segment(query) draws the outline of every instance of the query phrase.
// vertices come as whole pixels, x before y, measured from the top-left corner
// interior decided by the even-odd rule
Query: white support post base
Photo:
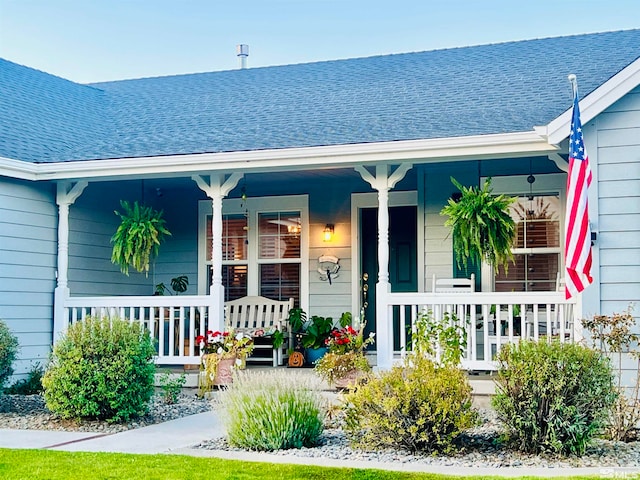
[[[60,337],[64,334],[68,327],[69,320],[65,310],[65,305],[67,300],[70,296],[70,288],[59,286],[55,288],[54,299],[54,317],[52,341],[52,345],[56,343]]]
[[[221,332],[224,331],[224,288],[222,284],[215,284],[210,286],[210,296],[211,301],[209,309],[209,315],[207,325],[207,329],[214,332],[217,331]]]
[[[377,368],[380,370],[390,370],[393,364],[393,338],[394,338],[392,325],[393,317],[389,315],[387,307],[387,295],[390,291],[390,283],[376,283],[376,311],[377,315],[376,328],[377,360]]]

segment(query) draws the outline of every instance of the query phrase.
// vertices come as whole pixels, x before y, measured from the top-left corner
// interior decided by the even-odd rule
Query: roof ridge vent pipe
[[[239,61],[239,69],[243,69],[247,68],[247,58],[249,54],[249,46],[246,44],[238,44],[237,47],[237,54]]]

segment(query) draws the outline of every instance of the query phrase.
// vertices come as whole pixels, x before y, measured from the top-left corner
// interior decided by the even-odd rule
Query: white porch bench
[[[257,362],[262,361],[272,361],[273,366],[283,365],[286,352],[289,347],[288,325],[287,321],[289,310],[295,306],[293,297],[286,301],[278,301],[259,296],[247,296],[231,301],[225,302],[225,328],[246,333],[252,336],[254,340],[254,350],[272,350],[271,358],[267,357],[250,356],[247,361]],[[254,334],[259,332],[268,333],[276,329],[284,334],[284,341],[281,347],[275,349],[272,341],[263,343],[259,340],[270,338]]]

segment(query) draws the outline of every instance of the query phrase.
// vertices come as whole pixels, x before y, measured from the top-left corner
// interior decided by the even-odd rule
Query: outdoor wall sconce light
[[[334,233],[334,224],[326,224],[326,225],[323,231],[323,241],[328,242],[332,240]]]

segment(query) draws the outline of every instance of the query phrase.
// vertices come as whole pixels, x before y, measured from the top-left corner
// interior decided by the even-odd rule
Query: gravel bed
[[[541,467],[551,468],[574,467],[640,467],[640,442],[624,443],[596,439],[582,458],[524,454],[504,448],[498,440],[502,426],[491,409],[480,409],[481,425],[465,433],[459,440],[457,453],[450,455],[413,454],[405,451],[387,450],[368,452],[351,448],[344,433],[339,427],[340,421],[335,418],[327,424],[319,447],[276,451],[272,453],[283,456],[318,457],[333,459],[403,463],[418,463],[424,465],[478,467]],[[0,429],[28,429],[114,433],[171,420],[217,408],[216,401],[201,400],[192,393],[182,393],[177,404],[167,405],[160,394],[153,395],[148,415],[125,424],[112,424],[102,421],[82,421],[64,420],[48,411],[41,395],[3,395],[0,399]],[[241,451],[241,449],[230,447],[224,437],[201,442],[193,447],[210,450]]]
[[[407,451],[385,450],[370,452],[351,448],[343,431],[338,428],[326,428],[322,435],[319,447],[275,451],[271,453],[283,456],[318,457],[333,459],[401,463],[416,463],[424,465],[464,467],[538,467],[545,468],[590,467],[640,467],[640,442],[624,443],[596,439],[584,456],[580,458],[574,456],[566,457],[524,454],[510,450],[503,446],[498,441],[501,429],[501,424],[492,410],[483,409],[479,411],[483,424],[467,432],[459,438],[457,454],[447,455],[413,454]],[[229,445],[225,438],[216,438],[199,443],[195,448],[228,451],[242,451]]]
[[[127,423],[114,424],[103,421],[94,421],[84,420],[80,421],[63,419],[47,410],[42,395],[0,395],[0,429],[11,429],[73,431],[109,433],[114,433],[142,427],[175,419],[194,414],[206,412],[211,410],[210,402],[198,398],[192,393],[182,393],[177,403],[172,405],[167,405],[160,394],[155,394],[150,402],[149,413],[144,416]]]

